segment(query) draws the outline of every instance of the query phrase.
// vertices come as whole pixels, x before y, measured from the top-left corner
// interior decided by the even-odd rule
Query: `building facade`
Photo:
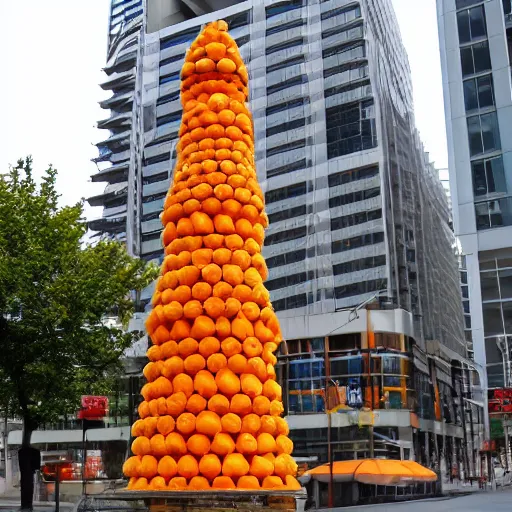
[[[512,61],[512,13],[510,0],[438,0],[438,17],[443,74],[451,188],[453,200],[455,232],[460,241],[466,265],[467,292],[465,309],[468,313],[466,327],[471,339],[474,361],[479,366],[484,388],[491,391],[512,387],[511,359],[512,341],[512,144],[508,135],[512,125],[512,106],[510,65]]]
[[[112,131],[109,138],[99,144],[100,158],[112,164],[92,178],[109,182],[104,194],[90,204],[104,204],[103,217],[89,225],[101,235],[125,239],[131,252],[149,261],[162,262],[160,215],[172,175],[181,116],[180,72],[185,52],[206,22],[221,18],[227,21],[249,70],[258,177],[264,191],[269,221],[264,250],[269,270],[268,287],[286,339],[280,354],[280,376],[296,456],[311,465],[326,462],[330,455],[337,460],[377,456],[418,460],[449,475],[456,471],[475,475],[480,423],[476,409],[471,430],[468,422],[469,376],[464,332],[459,277],[447,198],[437,173],[424,151],[414,123],[410,70],[390,0],[275,0],[235,2],[169,2],[147,0],[140,9],[138,2],[113,1],[105,87],[114,92],[103,104],[112,114],[99,125]],[[331,443],[327,442],[328,419],[324,398],[331,382],[335,387],[342,412],[333,415]],[[139,296],[138,328],[149,308],[152,286]],[[143,355],[148,342],[144,340],[130,355]],[[127,398],[129,414],[135,405],[131,391]]]

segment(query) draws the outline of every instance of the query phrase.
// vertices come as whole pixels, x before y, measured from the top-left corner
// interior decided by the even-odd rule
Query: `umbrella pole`
[[[332,421],[331,416],[331,412],[328,412],[327,417],[328,415],[328,447],[329,469],[329,473],[328,496],[328,507],[332,509],[334,505],[333,502],[333,488],[334,484],[333,473],[333,463],[332,448],[331,433]]]
[[[370,458],[373,459],[375,458],[374,453],[374,427],[375,426],[371,425],[368,427],[369,431],[369,444]]]

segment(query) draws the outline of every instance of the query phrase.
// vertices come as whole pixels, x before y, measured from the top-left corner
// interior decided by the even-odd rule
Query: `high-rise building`
[[[130,124],[117,125],[118,109],[111,113],[112,136],[100,145],[100,157],[125,165],[118,183],[110,182],[102,199],[106,207],[103,219],[90,227],[111,235],[125,232],[130,250],[150,262],[163,260],[160,215],[172,175],[181,118],[180,72],[185,52],[204,24],[218,18],[226,19],[250,73],[250,101],[254,119],[257,172],[265,194],[270,225],[266,234],[264,252],[270,272],[267,284],[287,342],[282,344],[280,375],[296,455],[311,463],[325,462],[328,457],[328,423],[323,397],[329,382],[337,383],[338,395],[349,413],[333,415],[332,455],[339,459],[379,456],[413,458],[431,465],[438,464],[446,476],[456,467],[466,474],[476,474],[480,432],[478,416],[471,431],[467,428],[466,413],[469,395],[460,283],[446,195],[436,170],[425,153],[414,124],[410,70],[390,0],[326,0],[170,2],[146,0],[137,31],[138,43],[125,43],[135,52],[126,81],[111,48],[107,71],[114,96],[103,105],[116,105],[124,95],[130,98]],[[114,233],[109,220],[111,197],[123,202],[125,216]],[[151,286],[140,296],[139,315],[150,309]],[[115,152],[113,143],[120,138],[130,144]],[[123,41],[130,19],[114,37]],[[366,416],[358,411],[366,407],[376,412]],[[102,170],[98,175],[109,176],[115,171]],[[370,429],[358,425],[370,421]]]
[[[475,361],[480,371],[483,388],[491,390],[512,387],[511,355],[512,351],[512,144],[509,135],[512,124],[512,106],[510,66],[512,62],[512,13],[510,0],[438,0],[438,18],[443,74],[449,161],[455,232],[460,241],[465,263],[466,295],[466,326]]]

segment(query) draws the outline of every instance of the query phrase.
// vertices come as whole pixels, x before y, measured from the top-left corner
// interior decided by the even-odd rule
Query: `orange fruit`
[[[172,432],[166,436],[165,442],[166,450],[169,455],[180,456],[186,454],[187,450],[186,443],[182,435],[177,432]]]
[[[257,453],[258,447],[257,442],[253,435],[248,433],[242,433],[238,435],[236,443],[236,450],[241,454],[247,454],[249,455]]]
[[[196,416],[191,413],[186,412],[181,414],[178,418],[176,422],[176,429],[181,433],[185,435],[191,434],[195,431],[196,427]]]
[[[232,413],[226,413],[221,419],[222,431],[231,434],[236,434],[240,432],[242,424],[240,417],[236,414]]]
[[[215,394],[209,399],[208,404],[208,409],[216,413],[221,417],[229,412],[229,408],[230,404],[228,398],[223,395],[219,394]],[[222,417],[221,420],[222,423]]]
[[[249,464],[245,458],[241,453],[233,453],[227,455],[224,459],[222,466],[222,474],[227,477],[238,478],[245,475],[249,472]]]
[[[202,411],[206,408],[207,402],[205,398],[198,394],[193,394],[188,400],[186,407],[187,411],[195,415],[199,414]]]
[[[202,411],[198,416],[196,422],[196,431],[203,434],[207,435],[212,438],[218,433],[222,431],[222,426],[220,417],[215,413],[211,411]]]
[[[230,406],[230,411],[238,415],[243,416],[252,412],[252,404],[251,400],[248,395],[243,394],[239,393],[234,395],[231,399]]]
[[[187,448],[189,452],[196,456],[200,456],[201,457],[208,453],[210,449],[210,441],[208,437],[203,434],[194,434],[187,440]]]
[[[206,478],[211,481],[221,473],[222,467],[221,463],[218,456],[212,453],[206,454],[200,459],[199,464],[199,470],[202,475]]]
[[[195,458],[191,455],[185,455],[179,458],[177,466],[178,474],[188,479],[192,478],[198,475],[199,471],[198,464]]]

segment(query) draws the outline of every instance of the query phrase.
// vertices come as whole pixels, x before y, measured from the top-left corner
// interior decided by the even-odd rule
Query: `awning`
[[[76,430],[37,430],[32,432],[31,441],[32,445],[51,444],[64,444],[69,443],[74,444],[82,442],[82,430],[74,429]],[[93,429],[87,430],[87,440],[92,442],[101,441],[111,441],[124,440],[128,442],[130,435],[130,427],[116,427]],[[9,431],[8,440],[8,445],[21,445],[22,439],[22,430]]]
[[[362,483],[376,485],[401,485],[419,482],[432,482],[437,480],[437,475],[429,469],[413,461],[402,461],[386,459],[364,459],[360,460],[338,461],[333,463],[333,480],[336,482],[343,482],[356,481]],[[325,483],[330,481],[330,464],[325,464],[312,469],[305,473],[315,479]]]

